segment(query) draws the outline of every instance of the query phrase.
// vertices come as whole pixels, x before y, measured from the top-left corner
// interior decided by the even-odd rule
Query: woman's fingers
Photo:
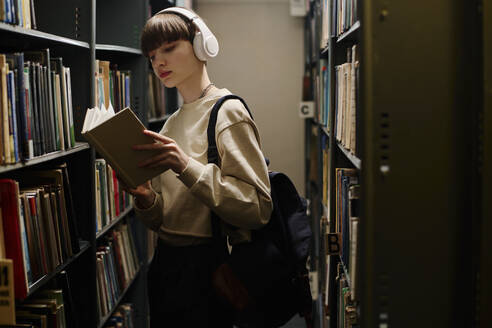
[[[146,144],[142,144],[131,146],[135,150],[159,150],[165,148],[165,146],[170,145],[170,146],[175,145],[175,144],[174,140],[168,137],[159,134],[149,130],[144,130],[143,133],[154,138],[155,142],[153,143]]]
[[[155,140],[159,141],[165,144],[172,143],[174,142],[174,140],[168,137],[152,131],[150,130],[144,130],[143,133],[151,137]]]
[[[172,154],[167,152],[165,152],[152,157],[152,158],[145,160],[140,163],[139,162],[139,167],[153,167],[157,166],[158,163],[162,163],[166,162],[167,158],[168,158],[173,155]]]

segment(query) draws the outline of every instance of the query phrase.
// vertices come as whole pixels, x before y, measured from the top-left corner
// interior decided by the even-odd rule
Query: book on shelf
[[[358,229],[360,217],[360,185],[353,185],[349,187],[348,195],[349,201],[349,217],[350,221],[349,232],[350,247],[349,254],[349,273],[351,284],[350,288],[351,294],[351,301],[354,301],[358,299],[358,291],[357,272],[358,254],[357,250],[358,244]]]
[[[44,135],[44,147],[46,153],[51,152],[56,150],[56,134],[55,130],[57,127],[55,123],[53,108],[53,93],[51,81],[50,49],[46,48],[41,50],[33,50],[25,51],[24,54],[25,60],[40,65],[36,66],[38,79],[40,88],[38,88],[38,109],[44,122],[44,126],[41,131]]]
[[[342,168],[336,168],[336,194],[335,198],[336,204],[336,225],[335,230],[340,233],[342,250],[341,255],[342,260],[346,268],[349,268],[349,254],[350,240],[349,231],[350,227],[349,210],[349,191],[350,187],[359,183],[358,171],[356,169]]]
[[[12,164],[54,151],[70,148],[75,145],[75,138],[73,124],[71,93],[70,68],[63,66],[61,57],[51,58],[49,49],[0,54],[0,164]]]
[[[10,179],[0,179],[0,206],[2,214],[3,228],[5,240],[6,257],[13,260],[14,284],[15,295],[16,299],[23,299],[27,296],[28,290],[28,277],[26,267],[29,263],[25,256],[28,252],[22,239],[26,237],[21,235],[22,231],[22,223],[20,218],[19,185],[17,181]]]
[[[334,134],[337,141],[352,154],[356,154],[356,118],[358,76],[359,66],[359,62],[357,56],[357,44],[347,49],[347,62],[341,65],[335,67],[335,115]]]
[[[154,139],[141,133],[146,128],[129,107],[117,113],[97,108],[87,109],[82,131],[82,135],[112,167],[116,171],[119,178],[127,185],[134,188],[152,178],[163,172],[163,168],[145,168],[137,167],[139,163],[156,155],[156,151],[137,151],[132,149],[132,145],[153,143]]]
[[[104,326],[106,328],[130,328],[134,327],[134,308],[133,304],[127,303],[119,305],[115,311],[107,321]]]
[[[131,230],[126,223],[120,223],[105,236],[102,243],[98,246],[96,254],[97,259],[97,281],[98,303],[98,311],[101,317],[107,314],[115,306],[118,299],[138,272],[139,265]]]
[[[31,28],[35,29],[36,27],[35,23],[32,21],[34,18],[34,11],[33,0],[4,0],[0,2],[0,22],[2,22],[18,26],[29,29]]]

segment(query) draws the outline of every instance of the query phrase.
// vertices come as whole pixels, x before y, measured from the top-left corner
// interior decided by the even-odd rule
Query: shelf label
[[[13,268],[13,263],[11,259],[0,259],[0,324],[5,325],[15,325],[15,302],[14,291]]]
[[[312,101],[303,101],[305,102],[300,102],[299,107],[299,116],[302,118],[310,118],[314,117],[314,102]]]
[[[306,16],[306,5],[305,0],[290,0],[290,12],[291,16],[303,17]]]
[[[339,233],[327,233],[326,236],[326,247],[327,255],[339,255],[341,254],[340,235]]]

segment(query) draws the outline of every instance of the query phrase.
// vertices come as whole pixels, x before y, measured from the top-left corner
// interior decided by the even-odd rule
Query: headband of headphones
[[[216,56],[218,54],[219,48],[218,42],[216,38],[200,17],[188,10],[183,8],[177,7],[171,7],[160,11],[156,14],[158,14],[167,12],[180,14],[184,16],[190,20],[197,27],[198,31],[194,38],[193,42],[193,46],[196,54],[199,59],[205,61]]]

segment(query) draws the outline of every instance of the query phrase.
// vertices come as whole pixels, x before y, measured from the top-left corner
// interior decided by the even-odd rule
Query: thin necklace
[[[199,98],[203,98],[212,86],[214,86],[214,83],[210,83],[209,86],[208,84],[206,88],[205,86],[205,88],[202,92]]]

